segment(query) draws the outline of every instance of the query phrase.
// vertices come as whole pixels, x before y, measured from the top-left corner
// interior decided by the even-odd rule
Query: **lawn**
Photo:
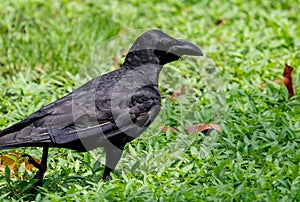
[[[90,153],[79,153],[65,149],[50,149],[48,164],[44,185],[37,194],[29,193],[33,183],[34,170],[25,170],[24,163],[19,166],[19,173],[10,178],[7,171],[0,174],[0,201],[20,201],[24,200],[47,201],[238,201],[300,201],[300,195],[300,73],[300,36],[299,15],[300,5],[298,0],[284,1],[203,1],[189,0],[160,1],[132,0],[125,2],[97,0],[52,1],[38,0],[9,0],[0,2],[0,130],[17,122],[44,106],[67,94],[90,79],[117,68],[130,44],[144,31],[153,28],[161,29],[170,35],[190,41],[200,46],[205,53],[204,58],[185,57],[177,62],[166,65],[161,74],[160,81],[160,88],[162,96],[162,113],[145,133],[127,145],[111,181],[105,182],[101,179],[104,169],[103,161],[105,156],[102,147]],[[294,67],[293,78],[296,96],[289,98],[285,86],[273,81],[281,78],[286,63]],[[210,123],[222,125],[222,131],[214,131],[208,135],[199,132],[190,134],[185,131],[184,127],[199,123]],[[19,148],[12,151],[30,154],[37,158],[41,158],[41,148]],[[181,95],[174,99],[174,93]],[[160,130],[163,126],[168,130]]]

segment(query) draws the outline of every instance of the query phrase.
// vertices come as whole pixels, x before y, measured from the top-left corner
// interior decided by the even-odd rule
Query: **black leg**
[[[42,186],[43,182],[43,180],[44,174],[47,168],[47,163],[48,151],[49,147],[44,147],[43,150],[41,165],[40,163],[38,168],[34,163],[33,165],[39,169],[35,176],[34,175],[34,179],[38,179],[38,180],[35,184],[34,186],[36,187],[38,186]]]
[[[105,168],[103,176],[103,180],[106,181],[111,180],[111,178],[110,173],[113,172],[122,155],[125,144],[121,146],[117,147],[112,144],[106,147],[105,146],[106,157],[106,161]]]

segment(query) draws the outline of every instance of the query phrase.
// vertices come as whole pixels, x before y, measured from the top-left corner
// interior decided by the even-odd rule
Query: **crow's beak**
[[[177,41],[176,45],[171,46],[169,50],[167,51],[178,56],[186,55],[197,56],[203,56],[203,54],[201,50],[195,45],[189,42],[181,40],[177,40]]]

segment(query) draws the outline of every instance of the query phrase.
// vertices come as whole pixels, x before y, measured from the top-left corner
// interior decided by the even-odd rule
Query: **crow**
[[[136,39],[125,58],[124,62],[119,69],[113,71],[93,79],[67,95],[32,114],[25,119],[5,129],[0,132],[0,150],[21,147],[42,147],[43,151],[41,164],[34,160],[31,156],[27,155],[31,164],[38,168],[38,171],[34,177],[37,181],[35,186],[42,186],[43,179],[47,166],[48,151],[49,147],[64,148],[75,150],[81,152],[89,151],[98,147],[103,147],[106,154],[106,159],[103,177],[104,182],[111,179],[110,173],[114,170],[123,153],[124,146],[129,142],[141,135],[153,121],[159,113],[161,105],[161,100],[160,93],[158,89],[158,81],[159,75],[164,65],[170,62],[178,60],[183,55],[199,56],[203,55],[202,51],[195,45],[189,42],[183,40],[179,40],[169,36],[160,30],[153,29],[144,33]]]

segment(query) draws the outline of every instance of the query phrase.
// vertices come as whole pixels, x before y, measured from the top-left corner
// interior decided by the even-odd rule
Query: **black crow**
[[[121,68],[91,80],[85,84],[64,97],[30,115],[24,120],[0,132],[0,150],[21,147],[43,147],[43,154],[41,164],[37,163],[34,159],[29,156],[29,161],[39,169],[35,176],[38,180],[36,185],[42,185],[43,176],[47,166],[48,147],[52,147],[73,149],[81,152],[88,151],[98,147],[104,147],[106,154],[106,161],[103,179],[107,180],[111,179],[110,174],[116,166],[121,157],[125,144],[131,141],[140,135],[151,123],[156,117],[160,110],[160,93],[158,89],[158,80],[159,74],[164,64],[178,60],[182,55],[203,56],[201,50],[196,46],[189,42],[173,38],[159,30],[150,30],[138,37],[130,49]]]

